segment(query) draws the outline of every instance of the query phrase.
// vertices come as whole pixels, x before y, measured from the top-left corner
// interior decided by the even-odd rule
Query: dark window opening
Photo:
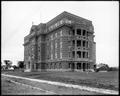
[[[75,51],[72,52],[72,57],[75,58]]]
[[[72,41],[73,45],[74,47],[75,45],[75,40]]]
[[[83,47],[85,47],[85,41],[83,41]]]
[[[81,35],[81,29],[77,29],[77,35]]]
[[[83,36],[85,36],[86,30],[83,30]]]
[[[81,69],[81,63],[77,63],[77,69]]]
[[[88,30],[87,32],[87,38],[88,36]]]
[[[77,40],[77,47],[81,46],[81,40]]]
[[[28,70],[30,67],[30,60],[28,63]]]
[[[54,65],[54,69],[56,69],[56,62]]]
[[[85,71],[86,67],[85,69],[85,64],[87,63],[83,63],[83,71]]]
[[[83,58],[85,58],[85,53],[87,52],[83,52]]]
[[[72,35],[75,35],[75,30],[73,30],[72,33]]]
[[[50,68],[52,69],[52,64],[51,62]]]
[[[77,51],[77,58],[81,58],[81,51]]]
[[[69,57],[71,57],[71,53],[69,51]]]
[[[86,41],[87,45],[86,47],[88,48],[88,41],[87,42]]]
[[[87,59],[88,57],[88,51],[87,53]]]
[[[71,35],[71,31],[69,31],[68,34]]]
[[[38,69],[38,63],[36,63],[36,69]]]
[[[69,68],[71,68],[71,63],[69,63]]]
[[[59,68],[62,68],[62,66],[60,62],[59,64]]]

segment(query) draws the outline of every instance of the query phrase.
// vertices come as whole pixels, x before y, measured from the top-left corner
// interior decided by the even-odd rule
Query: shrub
[[[119,68],[115,67],[111,67],[110,66],[109,71],[119,71]]]

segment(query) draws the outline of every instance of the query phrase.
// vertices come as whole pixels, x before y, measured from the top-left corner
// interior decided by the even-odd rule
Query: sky
[[[94,27],[94,32],[95,37],[94,40],[96,43],[96,62],[97,64],[102,63],[108,64],[110,66],[118,67],[119,65],[119,45],[118,47],[119,41],[119,2],[115,1],[2,1],[1,6],[2,4],[2,10],[1,14],[2,18],[1,27],[1,44],[2,42],[1,51],[1,58],[2,62],[7,59],[12,61],[15,66],[19,60],[24,60],[24,45],[23,47],[24,41],[24,37],[29,34],[32,23],[32,21],[34,25],[37,25],[41,23],[45,23],[49,21],[53,18],[58,15],[64,11],[66,11],[76,15],[82,17],[91,21]]]

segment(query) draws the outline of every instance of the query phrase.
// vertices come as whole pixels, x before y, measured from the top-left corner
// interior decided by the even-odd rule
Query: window
[[[83,52],[83,58],[85,58],[85,52]]]
[[[87,54],[86,58],[88,58],[88,52],[85,53]]]
[[[51,41],[51,50],[53,50],[53,45]]]
[[[60,38],[60,48],[62,48],[62,38]]]
[[[85,36],[86,32],[86,30],[83,30],[83,36]]]
[[[38,46],[38,51],[40,54],[40,46]]]
[[[55,51],[55,57],[57,60],[57,51]]]
[[[60,52],[60,59],[62,59],[62,52]]]
[[[75,35],[75,30],[72,30],[72,35]]]
[[[85,47],[85,41],[83,41],[83,47]]]
[[[63,24],[63,20],[62,21],[61,19],[60,24]]]
[[[87,51],[87,58],[89,58],[89,53]]]
[[[60,32],[60,36],[62,36],[62,29]]]
[[[71,31],[68,31],[68,34],[71,35]]]
[[[55,33],[55,37],[57,38],[57,33]]]
[[[41,57],[40,52],[38,56],[38,57],[40,61]]]
[[[77,29],[77,34],[80,35],[81,35],[81,29]]]
[[[53,59],[53,54],[51,52],[51,59]]]
[[[54,26],[57,27],[58,25],[56,22]]]
[[[88,38],[88,34],[89,34],[87,30],[87,36]]]
[[[62,68],[62,64],[60,62],[59,64],[59,68]]]
[[[53,35],[51,35],[51,40],[53,40]]]
[[[55,44],[55,48],[57,48],[57,41]]]
[[[57,67],[56,62],[54,65],[54,69],[58,68]]]
[[[50,69],[52,69],[52,62],[50,65]]]
[[[77,58],[81,58],[81,51],[77,51]]]
[[[28,63],[28,69],[30,69],[30,60]]]
[[[88,41],[86,42],[87,44],[86,43],[87,46],[86,47],[88,48]]]
[[[81,40],[77,40],[77,47],[80,47],[81,45]]]
[[[62,48],[62,42],[60,42],[60,48]]]
[[[65,23],[70,24],[73,22],[65,18],[64,21]]]
[[[71,68],[71,63],[69,63],[69,68]]]
[[[53,59],[53,54],[52,53],[53,49],[53,45],[51,41],[51,59]]]
[[[69,51],[69,57],[71,57],[71,53]]]

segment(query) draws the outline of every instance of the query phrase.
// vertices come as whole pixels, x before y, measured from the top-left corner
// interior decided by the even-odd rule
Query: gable
[[[89,20],[83,18],[75,15],[67,12],[65,11],[63,12],[48,22],[46,23],[47,27],[51,26],[51,25],[56,23],[58,21],[63,19],[64,18],[65,18],[74,22],[77,22],[83,24],[81,23],[86,24],[92,25],[92,22]]]
[[[64,24],[69,24],[70,25],[74,24],[77,25],[75,24],[79,25],[78,24],[82,26],[87,26],[85,27],[89,30],[91,26],[92,28],[92,21],[85,19],[81,17],[75,15],[67,12],[65,10],[64,12],[60,14],[48,22],[46,24],[46,29],[47,27],[46,32],[47,32],[52,30]]]

